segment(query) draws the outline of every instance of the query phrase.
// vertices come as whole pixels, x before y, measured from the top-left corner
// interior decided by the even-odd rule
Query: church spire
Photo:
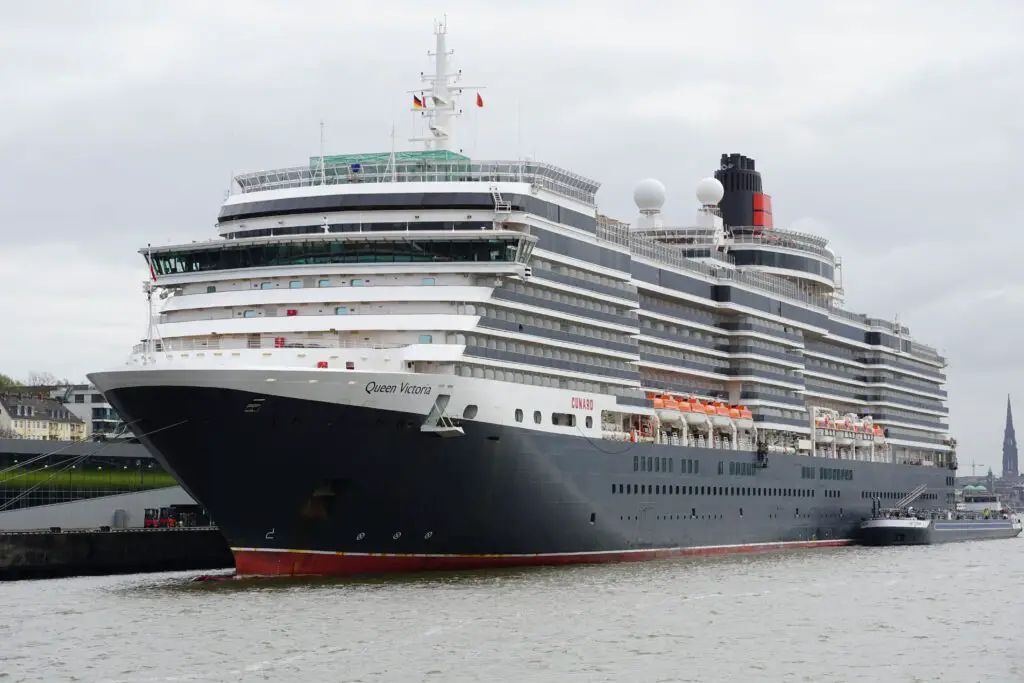
[[[1008,394],[1007,403],[1006,423],[1004,432],[1003,451],[1003,477],[1019,477],[1017,445],[1013,423],[1010,397]]]

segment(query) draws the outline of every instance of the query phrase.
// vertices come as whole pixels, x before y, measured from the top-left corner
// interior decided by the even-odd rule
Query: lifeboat
[[[661,404],[660,408],[656,398],[655,405],[657,414],[662,423],[675,426],[682,423],[683,418],[680,412],[680,406],[679,402],[669,395],[665,395],[661,400]]]
[[[707,413],[713,425],[718,429],[722,429],[731,431],[733,427],[733,422],[729,415],[729,407],[717,402],[707,407]]]
[[[873,425],[872,434],[873,432],[873,440],[875,444],[880,445],[885,444],[886,441],[883,428],[878,425]]]
[[[825,418],[815,418],[815,440],[820,443],[830,444],[834,442],[834,436],[831,431],[832,426],[829,420]]]
[[[708,407],[702,402],[691,398],[688,402],[689,410],[684,413],[684,418],[689,425],[696,427],[708,427]]]
[[[832,427],[835,431],[835,443],[840,446],[851,446],[854,442],[852,430],[852,426],[844,417],[835,421]]]
[[[753,429],[754,424],[752,412],[743,405],[739,405],[735,407],[736,415],[733,419],[738,429],[745,430]]]
[[[853,424],[854,436],[858,442],[857,446],[866,446],[871,439],[871,432],[870,428],[860,421]]]

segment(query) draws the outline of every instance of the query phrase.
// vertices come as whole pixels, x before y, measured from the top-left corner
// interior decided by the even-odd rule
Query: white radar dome
[[[635,204],[640,211],[659,211],[665,202],[666,194],[665,186],[659,181],[653,178],[648,178],[639,182],[635,187],[633,195]]]
[[[720,202],[724,195],[724,188],[720,181],[713,177],[708,177],[701,180],[697,185],[696,194],[697,198],[701,205],[716,205]]]

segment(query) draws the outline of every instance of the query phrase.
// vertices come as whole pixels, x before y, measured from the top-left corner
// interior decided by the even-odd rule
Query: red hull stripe
[[[575,553],[501,555],[453,555],[350,553],[280,549],[232,548],[235,559],[237,576],[329,576],[410,572],[436,570],[467,570],[472,569],[610,563],[662,559],[690,556],[704,556],[846,546],[851,543],[851,539],[830,539],[824,540],[681,548],[671,548]]]

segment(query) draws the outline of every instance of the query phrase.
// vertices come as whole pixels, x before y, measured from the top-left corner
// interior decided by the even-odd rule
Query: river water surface
[[[850,548],[710,559],[700,558],[604,566],[416,576],[379,580],[189,582],[196,572],[0,583],[0,681],[115,681],[127,683],[186,681],[629,681],[965,682],[1012,683],[1024,677],[1024,539],[913,548]]]

